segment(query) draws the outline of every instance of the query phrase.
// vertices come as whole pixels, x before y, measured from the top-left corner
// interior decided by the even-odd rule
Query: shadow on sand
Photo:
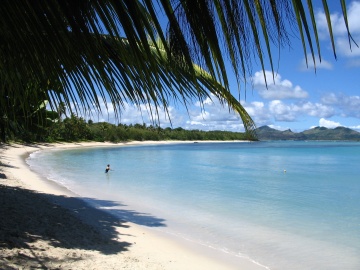
[[[121,205],[108,201],[98,201],[94,199],[86,199],[93,204],[100,205],[106,208],[116,208],[105,211],[94,208],[79,198],[52,195],[39,193],[18,187],[11,187],[0,184],[0,250],[23,249],[30,250],[31,254],[39,254],[39,247],[31,244],[39,240],[46,241],[50,246],[68,249],[70,254],[73,249],[94,250],[104,254],[117,254],[127,250],[133,244],[122,240],[121,228],[127,228],[126,221],[119,220],[119,215],[135,223],[147,226],[165,226],[164,220],[147,214],[126,210],[121,210]],[[10,266],[17,262],[21,265],[22,260],[34,260],[33,264],[40,265],[43,269],[48,269],[48,263],[52,260],[45,256],[33,256],[22,258],[20,253],[7,259],[6,255],[0,254],[0,269],[17,269]],[[2,179],[7,177],[2,173]],[[120,227],[119,232],[115,229]]]
[[[131,240],[124,241],[125,234],[121,234],[128,226],[126,221],[150,227],[165,227],[165,220],[145,213],[124,209],[124,205],[115,202],[90,198],[79,198],[40,193],[17,186],[14,180],[8,177],[6,173],[6,168],[15,168],[0,151],[0,269],[61,269],[61,265],[69,261],[81,260],[83,258],[74,256],[78,250],[95,251],[105,255],[121,254],[135,243]],[[65,254],[60,258],[54,258],[46,252],[47,248],[58,248],[65,249]],[[14,185],[2,185],[3,181],[14,181]],[[6,149],[9,145],[0,143],[0,149]],[[11,145],[11,147],[24,147],[22,146]],[[30,147],[37,147],[31,143]],[[126,236],[134,237],[127,234]]]

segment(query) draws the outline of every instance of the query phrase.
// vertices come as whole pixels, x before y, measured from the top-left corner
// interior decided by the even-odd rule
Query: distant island
[[[256,129],[257,138],[260,140],[331,140],[354,141],[360,141],[360,132],[348,128],[342,127],[337,127],[333,129],[322,127],[317,127],[297,133],[290,130],[290,129],[283,131],[278,130],[271,128],[268,126],[263,126]]]

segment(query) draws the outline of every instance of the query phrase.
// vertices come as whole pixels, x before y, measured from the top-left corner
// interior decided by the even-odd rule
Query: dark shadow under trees
[[[104,254],[117,254],[127,250],[133,244],[121,240],[121,228],[127,228],[126,222],[121,220],[118,216],[127,217],[133,222],[147,226],[165,226],[164,220],[147,214],[126,210],[121,210],[121,205],[111,201],[105,201],[90,199],[92,203],[106,207],[116,207],[108,212],[94,208],[81,199],[77,198],[38,193],[34,191],[16,187],[5,186],[0,184],[0,250],[17,248],[31,250],[31,254],[39,254],[37,245],[31,245],[38,240],[46,241],[50,246],[70,249],[94,250]],[[34,260],[34,265],[41,265],[43,269],[48,269],[48,264],[53,259],[42,256],[25,257],[19,252],[15,257],[8,258],[4,255],[0,254],[0,269],[14,269],[9,262],[14,260],[20,263],[25,259],[29,265],[29,260]],[[115,229],[120,228],[120,233]]]

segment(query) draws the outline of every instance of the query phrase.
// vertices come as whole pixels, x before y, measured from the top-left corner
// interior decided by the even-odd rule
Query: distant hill
[[[355,131],[351,129],[343,127],[338,127],[333,129],[329,129],[324,127],[317,127],[297,133],[293,132],[289,129],[284,131],[280,131],[267,126],[263,126],[256,129],[256,132],[259,140],[353,140],[357,141],[360,140],[360,132]]]

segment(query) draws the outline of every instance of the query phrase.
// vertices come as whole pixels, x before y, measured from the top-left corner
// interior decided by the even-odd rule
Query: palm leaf
[[[294,23],[294,16],[299,27],[305,55],[306,57],[306,39],[314,59],[313,43],[306,13],[309,12],[320,56],[316,25],[313,19],[313,7],[309,3],[306,10],[300,0],[258,0],[254,1],[220,0],[157,0],[105,0],[101,1],[45,0],[30,1],[24,0],[11,1],[4,0],[0,6],[0,105],[3,114],[0,120],[0,126],[3,126],[5,117],[16,106],[25,114],[31,111],[30,105],[43,99],[43,93],[47,94],[50,106],[54,108],[62,101],[69,107],[74,104],[74,111],[101,110],[101,104],[110,100],[118,117],[127,101],[139,106],[144,103],[155,104],[156,110],[162,105],[165,109],[173,102],[178,102],[185,106],[196,99],[202,101],[212,93],[238,112],[242,112],[231,93],[226,64],[226,57],[230,60],[238,82],[251,74],[252,60],[259,60],[264,72],[268,60],[273,68],[270,42],[274,41],[280,46],[288,42],[289,29],[285,25]],[[322,1],[335,56],[335,46],[327,0]],[[352,38],[348,27],[345,0],[340,0],[349,37],[349,43]],[[161,16],[165,16],[169,23],[166,34],[163,28]],[[195,64],[207,73],[206,79],[200,77]],[[252,121],[244,123],[246,128],[253,128]],[[159,37],[164,49],[159,48],[156,42]],[[249,120],[246,115],[242,121]],[[267,54],[263,53],[265,47]]]

